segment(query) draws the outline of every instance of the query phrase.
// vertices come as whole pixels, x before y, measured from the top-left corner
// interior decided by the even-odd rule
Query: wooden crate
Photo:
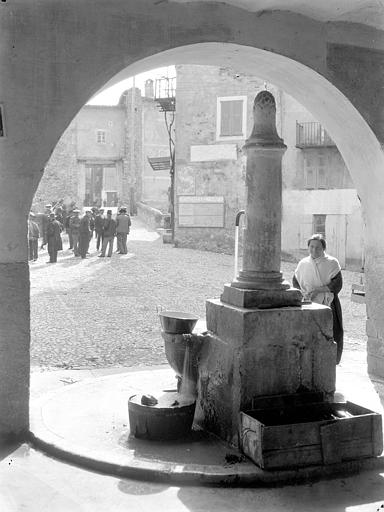
[[[263,469],[295,468],[313,465],[322,465],[381,455],[383,448],[382,415],[350,402],[338,403],[318,402],[299,404],[300,400],[290,400],[289,406],[282,406],[284,398],[269,397],[269,408],[267,398],[261,401],[263,407],[240,413],[240,441],[243,452]],[[348,417],[336,417],[343,414],[345,410]]]

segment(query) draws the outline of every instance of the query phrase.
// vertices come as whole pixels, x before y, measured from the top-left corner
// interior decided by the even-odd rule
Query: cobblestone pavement
[[[38,261],[30,264],[31,286],[31,326],[32,336],[31,357],[33,368],[52,369],[100,368],[114,366],[150,366],[166,363],[157,312],[159,305],[167,309],[191,312],[201,317],[205,316],[205,301],[209,298],[219,297],[222,292],[223,284],[233,279],[234,256],[177,248],[163,243],[156,232],[150,231],[137,219],[133,218],[132,230],[128,240],[128,255],[121,255],[114,253],[112,258],[98,258],[94,238],[91,242],[90,254],[85,260],[74,258],[73,253],[67,249],[59,253],[57,264],[47,265],[48,255],[46,251],[40,251]],[[343,271],[344,286],[340,296],[344,317],[346,345],[347,350],[365,351],[365,305],[351,302],[350,297],[352,283],[359,283],[360,273]],[[295,267],[294,263],[282,262],[282,270],[286,278],[290,280]],[[64,237],[64,249],[69,246]]]

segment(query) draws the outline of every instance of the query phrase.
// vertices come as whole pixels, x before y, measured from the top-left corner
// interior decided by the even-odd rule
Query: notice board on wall
[[[224,197],[220,196],[178,196],[178,221],[180,227],[224,227]]]

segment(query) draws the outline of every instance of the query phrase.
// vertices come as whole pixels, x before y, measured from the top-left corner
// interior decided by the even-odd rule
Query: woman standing
[[[334,339],[337,344],[337,365],[340,362],[343,348],[343,327],[341,306],[338,295],[342,288],[342,277],[340,264],[337,259],[325,253],[326,245],[326,241],[322,234],[314,234],[307,241],[309,256],[301,260],[298,264],[293,277],[293,286],[303,291],[304,299],[329,306],[331,308],[333,316],[333,335]]]

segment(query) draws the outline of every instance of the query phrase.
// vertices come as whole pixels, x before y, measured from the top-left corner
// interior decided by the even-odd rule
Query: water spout
[[[236,216],[235,227],[235,244],[234,265],[234,280],[236,280],[238,273],[238,258],[239,238],[239,228],[240,220],[241,216],[246,212],[244,210],[240,210],[237,214]]]
[[[196,377],[194,374],[194,363],[193,358],[191,353],[192,343],[192,336],[187,334],[188,335],[182,335],[186,343],[182,374],[181,377],[181,383],[180,387],[179,392],[183,397],[188,398],[195,399],[196,395]]]

